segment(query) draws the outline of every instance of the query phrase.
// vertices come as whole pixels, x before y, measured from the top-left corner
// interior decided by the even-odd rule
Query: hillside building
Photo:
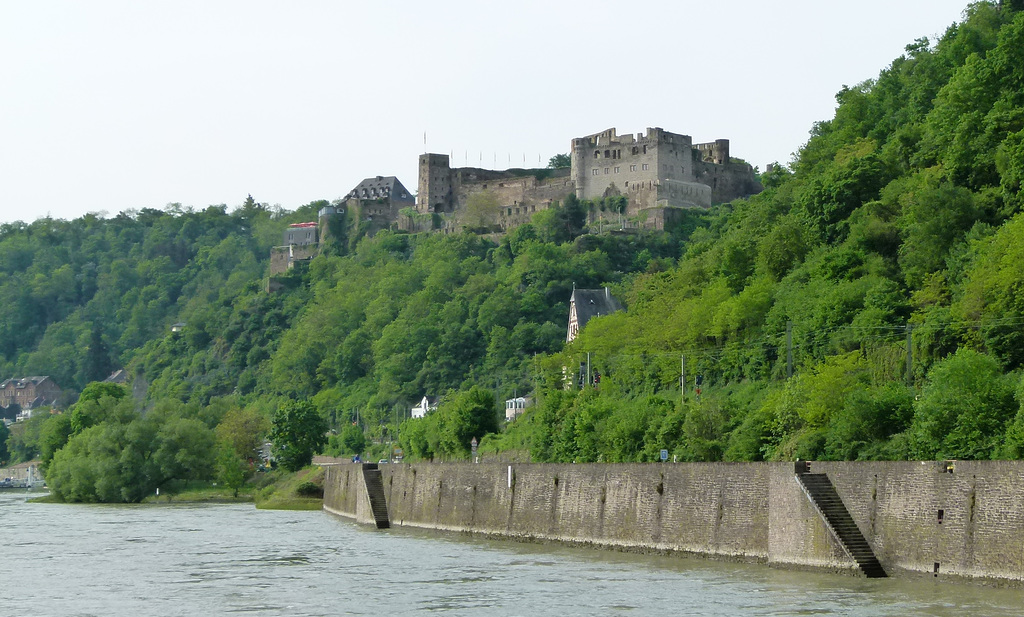
[[[730,159],[729,140],[719,139],[713,142],[694,144],[690,136],[674,133],[658,128],[648,128],[645,134],[618,135],[616,129],[612,128],[595,134],[573,139],[571,147],[571,174],[578,199],[594,200],[620,195],[628,198],[627,215],[643,218],[647,227],[662,228],[679,214],[680,209],[702,208],[758,193],[763,189],[750,165]]]
[[[601,289],[574,289],[570,299],[569,317],[566,342],[572,342],[589,320],[602,315],[606,315],[623,310],[621,303],[610,294],[609,287]]]
[[[22,410],[30,410],[37,407],[46,406],[51,406],[60,398],[61,388],[48,376],[28,376],[30,377],[14,378],[8,379],[0,383],[0,407],[9,407],[13,404],[17,404]]]
[[[513,169],[498,171],[470,167],[452,168],[448,155],[432,153],[420,154],[415,209],[424,223],[439,224],[425,215],[448,215],[442,228],[464,213],[473,195],[488,192],[494,209],[489,214],[491,224],[504,230],[528,222],[533,214],[563,200],[571,193],[584,200],[599,200],[606,197],[625,196],[629,200],[625,215],[642,221],[644,227],[662,229],[679,216],[683,208],[702,208],[758,193],[762,188],[752,166],[730,158],[729,139],[719,139],[712,142],[694,144],[691,137],[657,128],[648,128],[645,134],[618,135],[615,128],[571,140],[571,169]],[[400,227],[412,231],[425,231],[413,221],[399,219]]]

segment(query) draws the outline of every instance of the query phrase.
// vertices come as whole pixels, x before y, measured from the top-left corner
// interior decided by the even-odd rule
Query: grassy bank
[[[254,501],[257,508],[264,509],[299,510],[318,510],[322,508],[324,468],[312,467],[293,473],[278,470],[265,475],[263,486],[255,492]]]
[[[153,504],[178,503],[254,503],[257,508],[264,509],[297,510],[318,510],[322,508],[323,488],[323,468],[311,467],[293,473],[280,470],[257,474],[236,494],[234,490],[225,486],[207,482],[189,482],[178,486],[162,488],[159,495],[154,494],[144,499],[142,503]],[[51,494],[41,493],[29,501],[40,503],[65,503]]]

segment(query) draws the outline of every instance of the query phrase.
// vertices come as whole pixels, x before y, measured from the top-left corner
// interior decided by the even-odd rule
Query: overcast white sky
[[[91,211],[115,215],[125,209],[162,208],[173,201],[200,209],[212,204],[240,205],[247,195],[290,210],[314,200],[340,198],[366,176],[394,175],[415,192],[417,156],[427,150],[454,154],[453,164],[489,167],[544,166],[551,155],[568,152],[570,139],[614,127],[623,135],[656,126],[703,141],[730,138],[732,153],[760,167],[777,160],[785,163],[806,140],[813,122],[832,117],[838,89],[875,77],[917,37],[938,35],[959,18],[967,0],[861,0],[855,4],[806,0],[710,2],[706,0],[466,1],[119,1],[0,1],[0,222],[51,217],[70,219]]]

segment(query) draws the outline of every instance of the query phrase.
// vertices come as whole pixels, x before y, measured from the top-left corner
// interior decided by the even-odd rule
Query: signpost
[[[660,452],[660,458],[662,462],[663,462],[667,461],[668,457],[668,450],[666,449],[661,449]]]

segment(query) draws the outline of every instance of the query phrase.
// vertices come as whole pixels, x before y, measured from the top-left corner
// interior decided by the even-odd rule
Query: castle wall
[[[612,195],[628,196],[627,213],[632,216],[650,208],[702,208],[762,191],[750,165],[729,163],[729,141],[724,139],[694,145],[691,137],[649,127],[645,133],[619,136],[614,128],[571,141],[571,167],[567,176],[560,170],[558,183],[550,179],[539,182],[531,176],[522,177],[510,172],[467,167],[451,169],[448,154],[422,154],[419,159],[419,179],[416,209],[420,214],[460,212],[472,195],[485,190],[493,193],[501,207],[496,222],[505,229],[528,222],[533,213],[563,199],[573,190],[579,199],[596,200]],[[423,223],[402,220],[402,229],[418,229]],[[443,229],[458,227],[457,223],[448,222]]]
[[[309,260],[316,256],[319,250],[319,245],[315,244],[297,245],[272,247],[270,254],[270,276],[285,273],[289,269],[293,267],[296,261]]]
[[[722,165],[730,163],[729,140],[725,139],[718,139],[713,142],[696,144],[692,147],[699,152],[702,161]]]
[[[670,177],[681,180],[689,179],[692,157],[689,146],[690,140],[688,136],[672,134],[658,129],[649,129],[646,135],[635,135],[617,136],[614,128],[592,136],[573,140],[571,156],[573,165],[573,176],[577,178],[576,193],[580,199],[601,199],[613,184],[620,193],[626,193],[631,187],[656,183],[663,177]]]
[[[736,199],[750,196],[761,192],[763,188],[749,165],[742,163],[731,163],[724,165],[719,165],[698,161],[695,165],[695,181],[711,187],[711,203],[725,203]]]
[[[790,463],[597,464],[422,464],[381,466],[391,524],[521,538],[686,553],[763,562],[790,567],[811,567],[853,573],[857,568],[833,537],[799,486]],[[935,462],[858,462],[812,463],[812,473],[826,473],[890,576],[916,576],[991,581],[1007,585],[1024,585],[1024,462],[1018,461],[955,462],[953,474]],[[327,470],[324,508],[370,523],[360,465],[338,465]]]

